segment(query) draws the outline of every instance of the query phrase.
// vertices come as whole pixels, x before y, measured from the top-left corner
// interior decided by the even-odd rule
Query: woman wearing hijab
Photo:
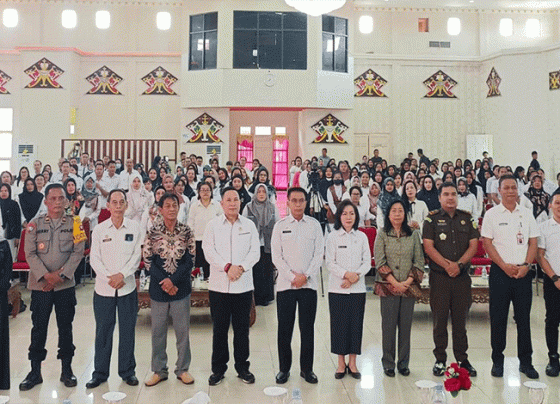
[[[332,167],[328,166],[324,168],[324,174],[322,179],[320,180],[319,185],[319,192],[324,201],[327,201],[327,194],[328,190],[333,183],[333,171]]]
[[[476,181],[477,177],[474,171],[470,171],[466,173],[466,178],[469,190],[475,197],[477,201],[477,217],[482,217],[484,198],[484,193],[482,188],[478,182]]]
[[[24,227],[36,216],[39,211],[41,207],[44,195],[40,192],[37,191],[36,185],[34,179],[29,178],[25,181],[23,190],[18,197],[22,215],[24,221],[23,225]]]
[[[229,176],[228,172],[226,168],[219,168],[217,172],[218,172],[218,181],[217,185],[220,191],[227,186],[228,186],[229,180]]]
[[[129,190],[127,193],[127,208],[125,212],[125,217],[141,224],[145,218],[144,218],[147,214],[148,209],[154,202],[154,198],[153,193],[148,192],[143,185],[141,179],[138,177],[134,177],[131,182]]]
[[[549,215],[549,205],[550,195],[544,191],[542,177],[539,175],[534,175],[531,179],[531,184],[527,192],[522,195],[520,199],[520,205],[521,205],[531,210],[538,225],[547,220]]]
[[[7,239],[8,232],[6,231],[0,234],[0,390],[10,390],[10,361],[9,356],[10,352],[9,333],[9,319],[8,292],[12,275],[12,255],[10,245]],[[0,204],[2,207],[2,213],[0,220],[2,228],[6,229],[4,217],[10,213],[5,212],[4,202],[2,198]],[[8,201],[12,202],[8,192],[3,188],[6,187],[9,189],[9,185],[3,184],[0,188],[0,194],[7,193],[8,197]],[[22,224],[13,222],[13,226],[17,225],[18,235]],[[19,215],[19,209],[17,211]]]
[[[269,174],[267,169],[262,165],[257,171],[254,176],[255,180],[251,186],[248,191],[252,195],[254,195],[258,184],[262,184],[266,185],[269,199],[274,203],[276,200],[276,191],[275,187],[270,184]]]
[[[266,184],[260,183],[255,186],[255,193],[251,202],[246,205],[243,211],[243,215],[253,221],[259,233],[261,249],[260,259],[253,268],[253,276],[255,305],[267,306],[270,302],[274,300],[274,275],[271,254],[271,240],[273,228],[275,224],[280,218],[278,207],[270,200]]]
[[[240,200],[241,204],[240,211],[243,212],[245,206],[252,200],[247,190],[244,186],[243,176],[239,175],[234,175],[231,180],[231,184],[233,188],[237,190]]]
[[[0,184],[0,207],[2,219],[2,227],[5,239],[9,242],[12,257],[15,256],[21,233],[21,211],[17,202],[12,199],[11,186],[7,184]]]
[[[94,176],[90,176],[85,179],[81,193],[84,200],[82,207],[79,214],[82,222],[90,221],[90,229],[93,229],[97,223],[97,219],[99,215],[100,209],[98,209],[98,199],[99,193],[96,186],[96,181]]]
[[[154,189],[154,190],[159,186],[161,185],[161,179],[159,175],[158,170],[152,167],[148,172],[148,177],[152,184],[152,189]]]
[[[84,203],[84,199],[77,188],[76,182],[73,178],[69,178],[64,182],[64,187],[66,194],[66,196],[69,202],[65,212],[68,214],[74,216],[78,215],[82,206]]]
[[[423,179],[423,184],[422,189],[418,193],[417,198],[425,202],[427,206],[429,211],[433,211],[441,208],[438,195],[438,191],[436,187],[433,179],[430,175],[426,175]]]
[[[379,227],[384,223],[385,223],[384,219],[386,211],[393,201],[401,199],[397,192],[395,188],[395,183],[393,177],[389,177],[384,180],[381,193],[377,205],[377,209],[376,220]]]
[[[367,195],[370,203],[370,213],[374,216],[378,215],[377,214],[377,206],[381,192],[381,188],[378,183],[374,181],[371,185],[370,187]]]
[[[489,162],[488,160],[484,160],[481,167],[478,172],[477,174],[478,180],[484,192],[485,192],[487,184],[486,173],[489,172],[492,177],[493,173],[491,171]]]

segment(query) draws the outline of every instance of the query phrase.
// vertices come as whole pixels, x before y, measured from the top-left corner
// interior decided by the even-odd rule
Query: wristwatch
[[[560,280],[560,276],[559,276],[555,274],[555,275],[552,276],[551,279],[554,283],[559,280]]]

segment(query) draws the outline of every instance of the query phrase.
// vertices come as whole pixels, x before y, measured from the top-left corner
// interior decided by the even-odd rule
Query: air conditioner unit
[[[33,163],[36,158],[36,146],[32,144],[18,144],[16,160],[18,171],[22,166],[26,166],[31,173],[33,170]]]

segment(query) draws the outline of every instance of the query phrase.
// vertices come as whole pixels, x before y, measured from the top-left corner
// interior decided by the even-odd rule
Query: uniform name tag
[[[293,232],[290,230],[285,230],[281,232],[284,234],[288,234]]]
[[[47,233],[50,231],[47,229],[39,229],[39,231],[38,229],[36,233],[38,234]]]
[[[110,238],[106,238],[101,241],[103,242],[109,242],[113,240]]]
[[[445,222],[438,222],[437,225],[440,226],[445,226],[448,224]]]
[[[339,248],[346,248],[348,247],[344,245],[340,245],[340,246],[337,247]]]
[[[240,236],[243,235],[251,234],[250,233],[248,230],[247,232],[239,233]]]
[[[61,233],[66,233],[73,232],[73,229],[61,229]]]
[[[133,234],[126,234],[125,237],[125,241],[133,241]]]
[[[508,225],[507,221],[506,223],[499,223],[499,226],[507,226]]]

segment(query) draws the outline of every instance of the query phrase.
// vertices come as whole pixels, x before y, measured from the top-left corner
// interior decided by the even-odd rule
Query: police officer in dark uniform
[[[28,287],[31,291],[32,330],[28,356],[31,362],[32,370],[18,388],[23,391],[29,390],[42,382],[41,363],[46,357],[47,352],[45,348],[49,319],[54,305],[58,329],[58,357],[62,362],[62,373],[60,379],[67,388],[76,386],[77,380],[72,371],[71,364],[75,348],[73,344],[72,327],[76,303],[74,273],[83,256],[84,243],[80,238],[74,239],[74,225],[72,216],[65,215],[65,209],[68,203],[62,184],[52,184],[46,187],[44,203],[47,207],[48,213],[40,216],[30,222],[26,230],[25,251],[27,261],[30,267]]]
[[[466,329],[466,318],[472,302],[471,287],[471,281],[469,273],[470,261],[477,251],[479,234],[476,224],[473,220],[470,213],[457,209],[458,200],[456,184],[447,181],[439,188],[439,199],[442,209],[431,212],[425,220],[423,227],[423,242],[425,251],[430,259],[430,274],[429,278],[430,288],[430,304],[433,315],[433,336],[435,345],[434,354],[437,359],[432,371],[435,376],[442,376],[446,369],[448,337],[447,326],[449,314],[451,313],[453,347],[454,355],[460,366],[468,370],[471,376],[476,376],[477,372],[467,359],[468,343]]]

